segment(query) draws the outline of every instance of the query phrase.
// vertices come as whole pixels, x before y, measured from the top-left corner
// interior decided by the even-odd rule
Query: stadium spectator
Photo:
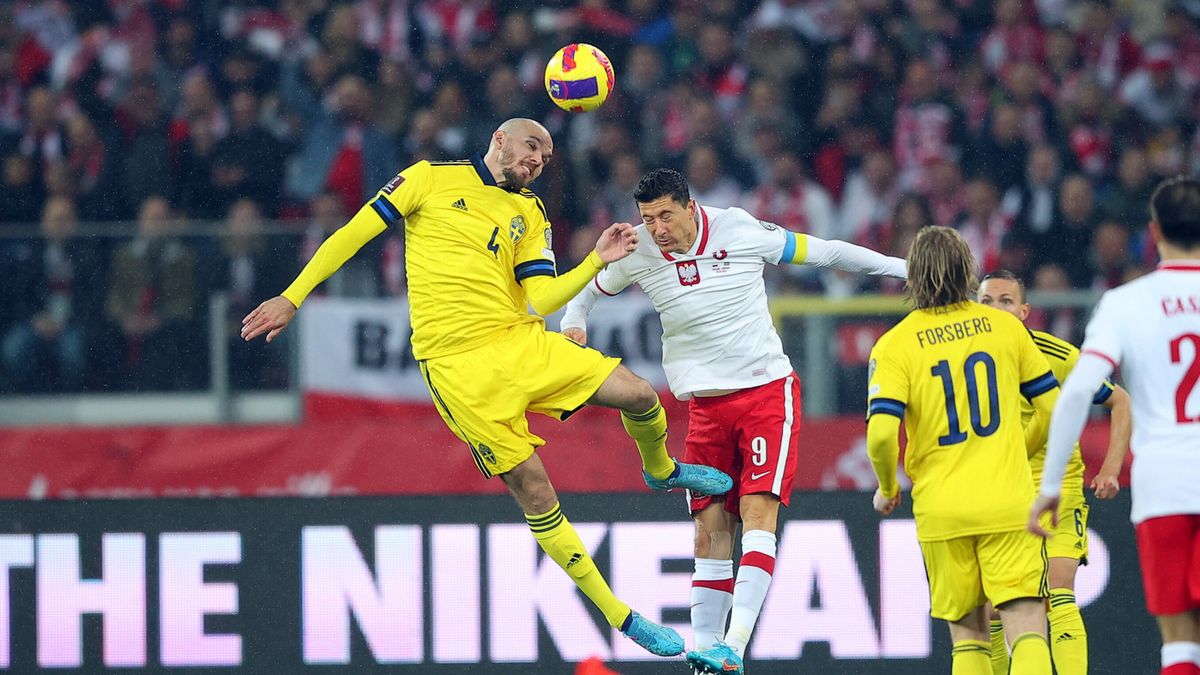
[[[331,191],[338,195],[347,211],[353,211],[390,178],[396,164],[394,143],[371,121],[371,112],[374,105],[370,88],[364,80],[354,75],[347,75],[339,78],[330,93],[327,109],[306,110],[306,128],[303,143],[288,176],[286,187],[291,196],[307,201],[322,191]]]
[[[124,197],[119,188],[121,177],[119,159],[111,143],[102,138],[95,125],[85,116],[81,114],[71,118],[67,124],[67,154],[65,160],[75,186],[81,218],[91,221],[109,221],[124,215]]]
[[[1094,272],[1091,287],[1097,290],[1107,290],[1125,283],[1127,273],[1131,265],[1129,230],[1122,223],[1106,219],[1097,226],[1093,235],[1089,252],[1090,263]]]
[[[838,216],[839,237],[849,241],[862,242],[872,239],[873,235],[890,217],[898,202],[900,195],[896,182],[895,165],[890,154],[877,148],[867,154],[860,169],[851,173],[847,180]]]
[[[1176,55],[1173,48],[1164,44],[1157,44],[1150,47],[1144,54],[1142,66],[1129,75],[1120,86],[1120,98],[1142,122],[1158,127],[1177,123],[1192,104],[1193,87],[1186,74],[1177,70]]]
[[[930,170],[937,163],[958,160],[965,138],[965,122],[961,112],[942,91],[933,65],[926,60],[917,60],[909,64],[906,73],[902,103],[895,108],[894,151],[899,166],[902,187],[907,190],[928,191],[931,181]]]
[[[279,388],[287,383],[286,352],[278,349],[265,349],[266,342],[246,344],[240,338],[241,318],[256,306],[258,297],[285,286],[294,273],[296,257],[288,240],[264,233],[261,208],[252,199],[242,198],[233,203],[229,209],[221,251],[212,280],[207,284],[211,289],[225,291],[229,304],[226,328],[226,338],[230,346],[230,383],[234,389]]]
[[[727,208],[738,205],[741,199],[742,189],[738,182],[725,172],[721,156],[713,146],[708,144],[693,145],[688,154],[686,175],[689,181],[689,191],[697,202],[719,208]],[[627,189],[622,195],[627,198],[631,191]],[[636,177],[632,186],[636,187]]]
[[[36,170],[32,159],[16,152],[5,157],[3,161],[3,174],[0,178],[0,223],[30,223],[35,221],[43,200],[43,185],[37,181]]]
[[[105,315],[118,329],[120,351],[112,356],[121,366],[119,373],[123,385],[136,390],[153,391],[194,386],[197,378],[195,352],[188,352],[194,347],[193,324],[199,313],[195,253],[172,233],[174,226],[169,204],[165,198],[156,196],[145,200],[139,208],[137,237],[115,252],[109,266],[110,274],[105,305]]]
[[[1088,250],[1093,232],[1098,220],[1093,189],[1088,179],[1078,173],[1064,178],[1059,195],[1058,212],[1054,226],[1048,231],[1033,238],[1036,264],[1057,263],[1065,270],[1072,284],[1078,287],[1086,287],[1091,281],[1091,272],[1087,258],[1082,252]]]
[[[1149,220],[1147,204],[1155,186],[1154,180],[1150,173],[1145,152],[1139,147],[1129,147],[1122,151],[1117,168],[1117,181],[1109,190],[1101,202],[1101,211],[1105,217],[1124,225],[1130,233],[1144,231]]]
[[[985,178],[976,178],[965,185],[965,207],[963,213],[955,222],[953,226],[962,236],[974,256],[981,271],[985,274],[999,268],[1002,244],[1012,222],[1000,207],[999,196],[995,184]]]
[[[84,384],[88,358],[88,333],[98,306],[99,280],[102,264],[93,240],[79,236],[79,221],[75,205],[64,196],[47,200],[41,219],[40,236],[23,242],[13,252],[17,257],[6,280],[14,301],[8,309],[16,323],[5,333],[1,347],[4,366],[18,390],[23,392],[78,391]]]
[[[168,140],[168,125],[163,113],[165,102],[161,101],[161,88],[150,74],[134,77],[124,101],[114,112],[115,124],[119,134],[121,190],[127,204],[139,204],[152,195],[171,194],[174,187]]]
[[[984,134],[970,145],[964,159],[969,175],[986,177],[1003,191],[1021,182],[1027,162],[1028,146],[1022,134],[1020,109],[1014,104],[1001,104],[992,109]]]
[[[791,231],[809,234],[824,239],[834,238],[836,233],[836,218],[833,201],[826,190],[806,177],[800,160],[796,152],[786,149],[780,149],[773,156],[770,181],[746,196],[743,207],[759,219],[777,224]]]
[[[282,166],[284,149],[277,139],[262,127],[259,121],[260,109],[258,96],[252,90],[244,89],[233,94],[229,101],[230,126],[228,134],[214,145],[211,163],[214,207],[225,211],[236,201],[247,199],[258,205],[276,205],[282,183]]]
[[[1033,148],[1028,156],[1022,183],[1009,188],[1003,198],[1004,209],[1012,217],[1017,228],[1034,234],[1044,234],[1053,225],[1057,200],[1057,195],[1061,178],[1061,162],[1058,152],[1053,146],[1041,145]],[[1013,269],[1011,265],[1006,269]]]

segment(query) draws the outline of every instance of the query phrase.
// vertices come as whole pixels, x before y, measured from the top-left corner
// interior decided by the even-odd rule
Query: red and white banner
[[[414,402],[429,403],[429,394],[411,353],[408,305],[405,300],[354,300],[313,298],[299,314],[301,341],[301,384],[306,394],[327,394],[356,397],[373,401]],[[661,365],[661,322],[646,296],[631,293],[605,301],[603,312],[596,312],[589,319],[589,343],[607,354],[621,357],[625,365],[665,392],[666,382]],[[558,328],[559,314],[547,318],[547,326],[554,331]]]
[[[104,428],[13,428],[0,430],[0,499],[179,496],[481,494],[506,492],[500,480],[485,480],[477,471],[464,444],[451,435],[430,405],[388,405],[381,416],[307,422],[301,425]],[[564,423],[533,415],[533,429],[549,441],[539,452],[560,493],[612,493],[645,491],[637,453],[614,411],[589,407]],[[796,477],[796,490],[872,489],[875,485],[865,448],[865,425],[861,419],[847,417],[804,422],[801,431],[801,454]],[[1107,424],[1089,425],[1083,440],[1091,478],[1107,444]],[[668,407],[671,452],[681,457],[686,418],[681,403]],[[339,401],[327,397],[320,405],[336,407]]]

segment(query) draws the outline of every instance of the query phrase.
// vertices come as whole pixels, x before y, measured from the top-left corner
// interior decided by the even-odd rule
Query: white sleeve
[[[1123,357],[1122,340],[1122,326],[1128,322],[1128,316],[1122,317],[1119,308],[1119,298],[1114,298],[1111,292],[1106,292],[1099,301],[1087,326],[1081,352],[1094,354],[1108,361],[1114,369],[1120,364]]]
[[[798,254],[792,260],[780,259],[781,263],[790,262],[840,270],[855,273],[906,278],[906,263],[903,259],[887,256],[867,248],[836,240],[824,240],[810,235],[796,234]]]
[[[563,316],[560,322],[560,331],[570,328],[578,328],[586,331],[587,319],[596,301],[603,295],[615,296],[629,284],[628,278],[618,264],[614,263],[609,265],[588,283],[567,305]]]
[[[1040,491],[1043,496],[1058,496],[1061,491],[1063,475],[1072,453],[1085,425],[1093,397],[1098,389],[1113,372],[1114,367],[1106,358],[1094,353],[1084,352],[1062,386],[1052,416],[1047,442],[1047,448]]]

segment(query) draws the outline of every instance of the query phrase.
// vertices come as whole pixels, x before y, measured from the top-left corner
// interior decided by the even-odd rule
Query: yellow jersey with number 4
[[[912,501],[920,541],[934,541],[1024,528],[1034,491],[1021,416],[1021,399],[1042,395],[1058,386],[1056,379],[1027,329],[1013,315],[973,302],[948,307],[913,311],[878,340],[871,354],[868,396],[868,415],[888,414],[903,418],[908,440],[905,454],[904,469],[913,482]]]
[[[419,161],[394,177],[368,204],[390,227],[404,219],[405,253],[414,358],[422,360],[455,354],[481,346],[506,329],[519,324],[544,322],[528,312],[528,299],[519,281],[537,275],[557,276],[551,245],[550,226],[541,200],[530,190],[508,191],[498,186],[479,155],[469,160],[446,162]]]

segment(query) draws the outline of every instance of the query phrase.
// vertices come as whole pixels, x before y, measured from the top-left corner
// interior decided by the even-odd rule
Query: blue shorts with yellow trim
[[[564,420],[583,406],[620,363],[620,359],[607,356],[597,350],[577,345],[560,334],[546,331],[542,323],[518,324],[485,345],[467,352],[421,361],[420,367],[437,409],[451,431],[468,445],[477,467],[487,478],[507,472],[530,457],[545,441],[530,431],[526,413],[534,412]]]
[[[1048,595],[1046,550],[1042,539],[1024,530],[1002,532],[960,537],[939,541],[920,542],[930,588],[931,617],[957,622],[989,600],[996,607],[1017,598],[1044,597]]]

